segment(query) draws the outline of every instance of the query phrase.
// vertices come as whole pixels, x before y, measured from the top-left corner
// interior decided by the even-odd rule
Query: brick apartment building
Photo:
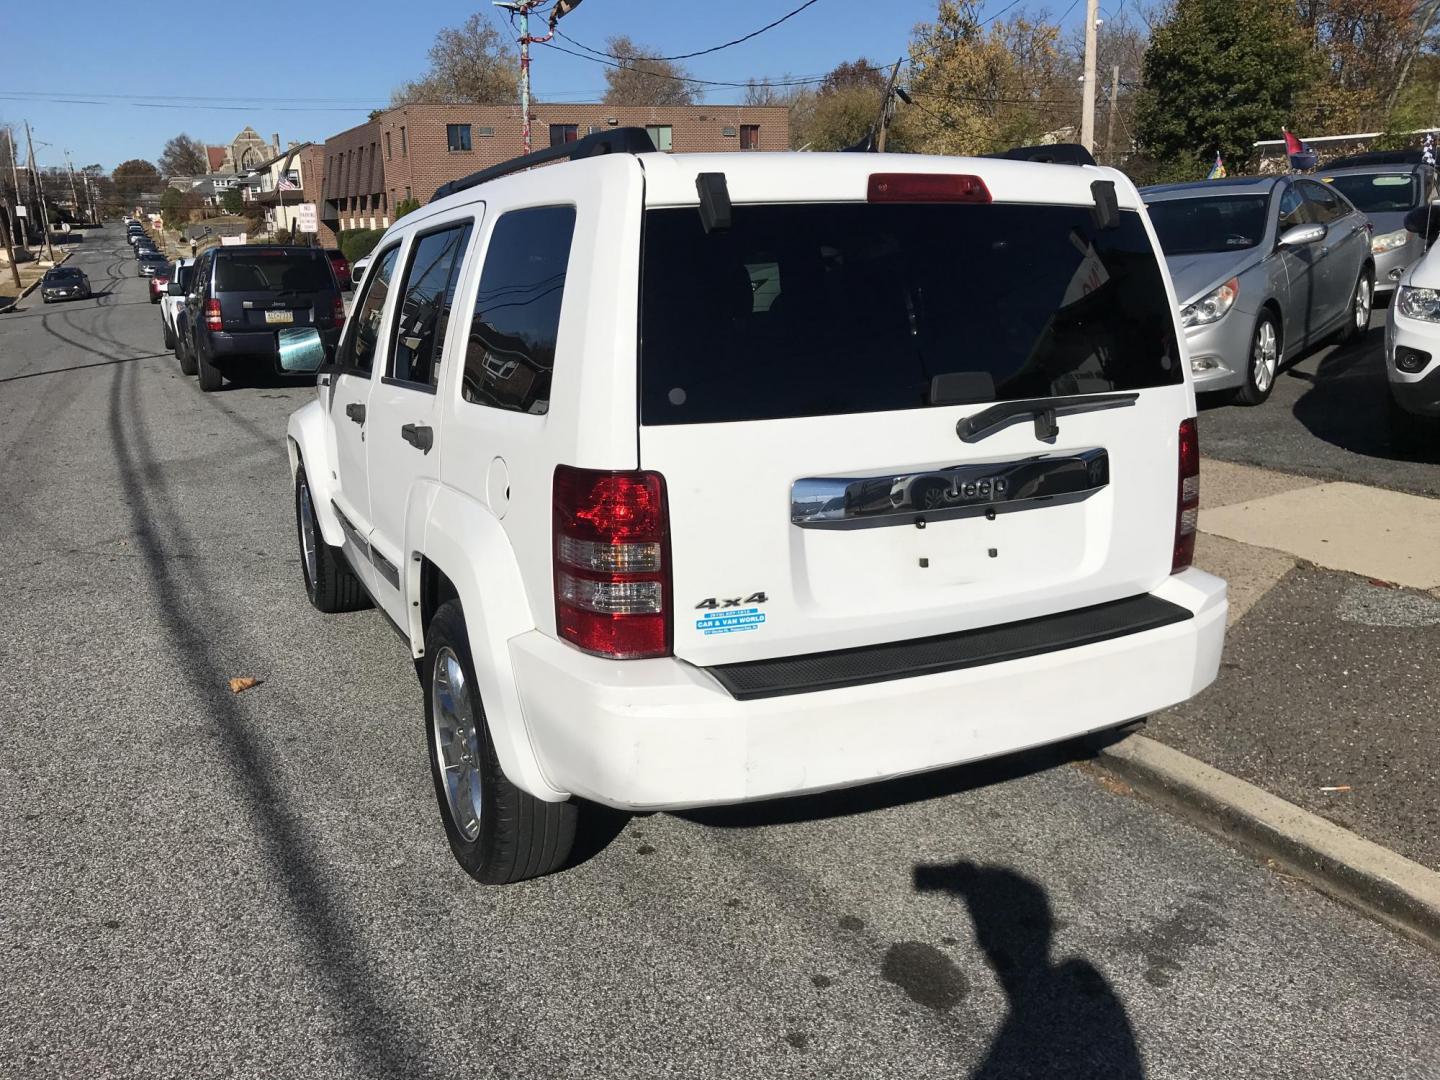
[[[422,104],[391,108],[364,124],[332,136],[323,144],[323,197],[317,206],[322,224],[330,230],[389,227],[396,204],[410,197],[426,203],[440,184],[520,155],[524,147],[519,106]],[[717,105],[620,107],[601,104],[540,103],[532,106],[532,147],[536,149],[614,127],[647,127],[658,149],[676,152],[743,150],[774,151],[789,149],[788,110],[782,106],[723,106]]]

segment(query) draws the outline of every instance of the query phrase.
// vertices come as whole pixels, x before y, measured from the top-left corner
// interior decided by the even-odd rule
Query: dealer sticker
[[[766,614],[758,608],[745,608],[706,613],[696,621],[696,627],[704,636],[757,630],[766,622]]]

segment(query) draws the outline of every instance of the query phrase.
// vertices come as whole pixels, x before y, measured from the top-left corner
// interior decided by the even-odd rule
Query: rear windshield
[[[318,254],[257,253],[242,255],[227,255],[216,260],[216,289],[223,291],[254,292],[315,292],[334,288],[333,276],[327,259]]]
[[[1391,173],[1387,174],[1347,174],[1324,178],[1327,183],[1347,197],[1360,211],[1369,213],[1404,212],[1418,205],[1418,186],[1413,174]]]
[[[732,228],[705,235],[695,208],[650,210],[646,214],[642,295],[642,422],[651,426],[887,411],[927,407],[934,376],[967,372],[967,399],[993,401],[1155,387],[1183,381],[1162,274],[1138,214],[1124,210],[1117,227],[1098,229],[1088,207],[1008,205],[911,205],[813,204],[734,206]]]
[[[1265,234],[1270,194],[1224,195],[1161,200],[1150,203],[1147,208],[1163,252],[1170,256],[1242,250],[1254,247],[1261,242]]]

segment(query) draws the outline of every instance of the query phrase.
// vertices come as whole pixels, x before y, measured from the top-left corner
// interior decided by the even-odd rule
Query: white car
[[[316,399],[293,414],[287,430],[305,586],[321,612],[377,605],[408,644],[423,686],[427,739],[441,818],[457,861],[481,882],[511,882],[562,866],[586,801],[644,810],[739,802],[844,787],[981,759],[1122,724],[1191,697],[1217,675],[1227,609],[1225,582],[1190,566],[1199,504],[1195,399],[1169,278],[1135,187],[1117,170],[998,160],[871,154],[657,154],[636,131],[619,128],[448,184],[381,238],[332,367],[320,371]],[[944,497],[917,502],[912,475],[944,483]],[[305,331],[289,331],[281,351],[306,352]]]
[[[178,342],[176,322],[176,314],[183,305],[190,278],[191,269],[195,260],[189,257],[174,260],[170,268],[166,289],[159,302],[162,322],[162,333],[165,348],[178,352]]]
[[[1420,443],[1427,439],[1440,440],[1440,255],[1432,248],[1403,275],[1387,316],[1385,340],[1386,369],[1390,394],[1392,433],[1403,444]]]

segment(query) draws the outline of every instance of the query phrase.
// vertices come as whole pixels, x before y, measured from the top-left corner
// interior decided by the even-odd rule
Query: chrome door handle
[[[416,448],[427,454],[433,446],[433,429],[427,426],[412,424],[404,424],[401,429],[402,438]]]
[[[366,405],[359,403],[348,403],[346,407],[345,411],[348,418],[354,422],[363,425],[366,415]]]

